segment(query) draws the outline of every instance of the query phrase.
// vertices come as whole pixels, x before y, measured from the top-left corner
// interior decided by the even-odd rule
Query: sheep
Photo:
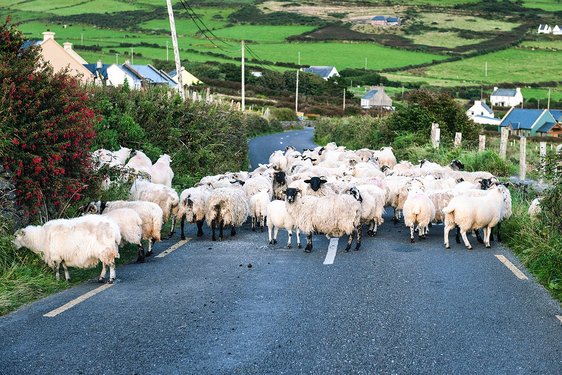
[[[248,200],[252,196],[258,193],[264,189],[267,189],[269,192],[270,200],[273,195],[272,190],[272,180],[269,178],[262,175],[258,175],[250,178],[246,181],[243,187],[244,192]]]
[[[113,283],[116,277],[115,266],[115,259],[119,258],[118,245],[121,241],[121,235],[118,225],[110,218],[102,216],[86,216],[70,219],[59,219],[50,221],[42,226],[28,226],[16,232],[13,243],[17,248],[26,247],[42,257],[45,262],[56,271],[56,280],[60,280],[59,269],[62,264],[65,274],[65,280],[69,281],[70,277],[67,267],[87,268],[96,266],[98,262],[102,261],[102,270],[98,278],[98,282],[104,282],[106,273],[106,265],[110,270],[109,283]]]
[[[528,215],[531,217],[536,218],[541,213],[541,209],[540,202],[541,198],[535,198],[531,203],[528,210]]]
[[[306,195],[320,197],[334,195],[335,193],[331,187],[325,183],[328,181],[322,177],[317,177],[315,176],[303,181],[306,185],[306,187],[303,191],[303,194]]]
[[[270,196],[269,189],[264,189],[250,197],[249,202],[250,213],[252,220],[252,231],[255,231],[257,224],[262,232],[264,227],[264,221],[267,215],[267,208],[270,201]]]
[[[174,173],[170,166],[171,160],[170,156],[166,154],[160,156],[158,160],[150,167],[151,182],[158,184],[161,184],[170,188],[171,188],[172,184],[172,180],[174,176]]]
[[[231,236],[236,236],[236,227],[242,225],[246,220],[249,214],[249,208],[246,196],[242,190],[230,188],[220,188],[212,191],[209,196],[205,218],[212,231],[212,240],[216,242],[215,230],[218,224],[219,228],[219,241],[223,241],[223,229],[225,225],[231,225]]]
[[[408,194],[403,207],[404,222],[406,226],[410,228],[410,241],[415,243],[414,236],[414,231],[417,223],[418,235],[419,239],[425,239],[425,238],[429,224],[435,217],[435,206],[431,200],[423,190],[423,186],[416,183],[415,179],[408,184]]]
[[[137,258],[137,262],[144,262],[146,256],[152,255],[152,243],[161,240],[162,219],[163,215],[162,209],[156,204],[152,202],[138,201],[99,201],[95,202],[91,202],[82,209],[83,214],[103,214],[104,212],[116,210],[122,208],[129,208],[134,210],[140,217],[142,221],[142,238],[148,242],[148,249],[145,253],[144,248],[139,248],[139,253]]]
[[[369,236],[375,236],[377,232],[378,226],[384,222],[382,217],[384,210],[386,191],[374,185],[358,185],[347,190],[349,194],[353,188],[357,188],[362,199],[361,204],[361,223],[370,225],[367,232]]]
[[[285,156],[283,151],[278,150],[278,151],[273,152],[269,158],[269,164],[277,171],[286,171],[288,162],[287,157]]]
[[[287,209],[286,202],[282,200],[276,200],[269,202],[267,208],[267,221],[269,240],[270,245],[277,243],[277,236],[279,228],[287,229],[288,233],[287,249],[292,247],[292,230],[296,228],[297,247],[301,249],[300,235],[300,231],[298,227],[296,227],[296,222],[292,216],[288,213]],[[272,235],[272,229],[273,231],[273,238]]]
[[[122,239],[121,245],[125,242],[132,244],[135,244],[142,248],[141,238],[142,240],[142,220],[137,212],[129,208],[122,208],[104,212],[103,215],[110,218],[116,222],[120,231]]]
[[[150,159],[140,150],[136,150],[134,156],[129,160],[125,166],[126,170],[130,171],[126,177],[129,180],[136,177],[138,179],[139,177],[151,179],[151,171],[152,163]]]
[[[394,208],[393,221],[395,225],[400,219],[403,208],[404,203],[407,197],[407,193],[406,185],[409,180],[409,178],[401,176],[387,176],[384,181],[386,185],[386,204]]]
[[[435,215],[433,221],[435,223],[440,223],[444,222],[445,216],[442,211],[449,203],[452,198],[456,195],[454,190],[446,189],[444,190],[438,190],[428,191],[427,194],[429,198],[432,202],[434,206],[435,210]]]
[[[504,193],[500,187],[497,186],[487,191],[485,196],[468,198],[462,195],[454,197],[442,211],[445,215],[444,242],[446,249],[450,248],[448,238],[449,231],[457,225],[459,227],[462,238],[466,247],[470,250],[472,247],[466,236],[467,231],[483,228],[484,234],[484,243],[486,248],[490,248],[490,236],[491,230],[502,218],[508,214],[508,210],[504,202]]]
[[[289,188],[287,191],[287,210],[293,218],[297,217],[297,227],[302,231],[307,233],[307,244],[304,251],[311,252],[313,248],[312,239],[313,232],[323,233],[331,237],[340,237],[345,234],[349,236],[345,252],[350,250],[353,238],[353,234],[356,233],[357,239],[355,250],[359,250],[361,245],[361,196],[356,188],[349,192],[354,196],[349,194],[337,195],[331,195],[322,197],[310,196],[305,195],[297,198],[300,194],[299,189]]]
[[[114,153],[109,150],[105,149],[99,149],[94,151],[91,153],[92,161],[92,165],[95,172],[105,165],[109,165],[113,160],[113,154]]]
[[[284,199],[284,192],[287,186],[287,179],[286,172],[282,171],[278,171],[274,173],[274,177],[272,183],[272,185],[273,199],[282,200]]]
[[[210,195],[211,189],[205,185],[186,189],[181,193],[177,217],[181,219],[181,239],[185,241],[184,226],[186,220],[191,223],[195,222],[197,225],[197,237],[203,236],[203,232],[202,229],[207,207],[207,201]]]
[[[130,192],[130,196],[132,200],[146,201],[155,203],[162,209],[163,215],[163,223],[166,223],[172,216],[172,226],[168,237],[170,237],[174,234],[179,201],[179,196],[175,190],[161,184],[153,183],[148,181],[136,180],[131,187]]]
[[[381,165],[386,165],[392,168],[397,164],[397,161],[392,149],[392,147],[382,147],[379,151],[375,151],[374,153],[374,157],[378,160],[378,164]]]

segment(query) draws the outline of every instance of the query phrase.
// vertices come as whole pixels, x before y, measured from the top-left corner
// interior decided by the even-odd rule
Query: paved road
[[[532,279],[520,280],[494,255],[504,255],[529,276],[510,251],[496,244],[489,250],[477,245],[472,252],[453,242],[451,251],[442,247],[441,227],[433,226],[426,241],[410,244],[408,231],[401,225],[394,226],[388,219],[375,238],[366,238],[360,252],[343,253],[344,241],[340,241],[333,264],[325,265],[329,240],[316,235],[312,254],[282,248],[287,236],[281,232],[278,246],[267,246],[267,233],[253,233],[245,225],[237,236],[219,243],[210,241],[208,227],[203,238],[196,238],[193,226],[188,229],[189,242],[162,258],[149,258],[146,264],[132,264],[118,268],[118,282],[87,300],[52,318],[42,316],[99,285],[87,283],[34,303],[0,319],[0,374],[316,374],[483,374],[562,374],[562,323],[555,316],[562,316],[562,308]],[[172,240],[157,244],[155,251],[160,253],[180,240],[177,233]],[[270,152],[256,139],[251,146]],[[267,136],[271,143],[286,135]],[[300,138],[311,140],[307,131]]]

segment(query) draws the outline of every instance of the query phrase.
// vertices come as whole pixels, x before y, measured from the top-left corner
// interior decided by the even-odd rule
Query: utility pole
[[[167,39],[166,44],[166,61],[169,61],[169,42]]]
[[[367,70],[367,57],[365,57],[365,65],[364,69]]]
[[[301,61],[300,50],[298,53],[298,65],[300,66],[301,65]]]
[[[549,87],[548,92],[547,107],[548,110],[550,110],[550,100],[551,94],[551,90]]]
[[[346,103],[346,88],[344,88],[343,91],[343,110],[345,113]]]
[[[115,53],[116,59],[116,65],[118,65],[118,59],[119,53]]]
[[[177,37],[175,24],[171,0],[167,0],[167,8],[169,17],[173,46],[177,77],[178,81],[178,88],[181,99],[185,101],[185,94],[183,84],[182,74]]]
[[[132,47],[130,47],[131,55],[131,65],[135,64],[134,63],[134,48]]]
[[[299,70],[297,70],[296,81],[296,87],[295,104],[295,111],[297,114],[298,110],[298,104],[299,86]]]
[[[487,77],[488,67],[488,65],[486,61],[485,63],[485,77]]]
[[[242,100],[241,107],[242,111],[245,111],[245,74],[244,55],[245,49],[244,40],[242,40],[241,43],[241,90]]]

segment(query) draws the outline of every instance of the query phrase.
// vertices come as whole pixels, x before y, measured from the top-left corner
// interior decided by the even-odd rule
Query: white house
[[[538,28],[538,29],[537,33],[542,34],[548,34],[552,33],[552,29],[549,25],[545,24],[540,24]]]
[[[512,89],[499,89],[498,87],[494,87],[494,90],[490,97],[490,101],[492,106],[506,107],[513,107],[519,105],[523,102],[523,97],[520,88]]]
[[[309,73],[315,74],[321,76],[324,80],[328,80],[330,78],[334,76],[338,77],[340,76],[337,70],[334,66],[311,66],[308,68],[303,68],[302,71]]]
[[[557,25],[555,26],[554,26],[552,30],[552,34],[557,35],[562,35],[562,29]]]
[[[393,110],[391,98],[384,92],[384,87],[380,86],[372,86],[370,90],[361,98],[361,107],[365,109],[376,108],[388,110]]]
[[[470,119],[476,123],[481,124],[498,125],[501,123],[501,119],[495,118],[493,110],[487,105],[485,101],[477,100],[472,104],[474,105],[467,110],[466,114]]]

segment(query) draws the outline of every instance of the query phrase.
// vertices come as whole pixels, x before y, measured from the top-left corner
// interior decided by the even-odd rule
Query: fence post
[[[526,137],[521,136],[520,141],[520,171],[519,176],[520,180],[525,180],[526,176]]]
[[[433,148],[439,148],[440,136],[440,129],[438,123],[432,123],[431,134],[431,140]]]
[[[486,137],[486,135],[479,135],[479,142],[478,151],[480,152],[485,151]]]
[[[461,147],[462,139],[462,133],[458,132],[455,133],[454,143],[454,147],[456,148]]]
[[[540,142],[539,145],[541,173],[541,178],[538,180],[542,183],[545,175],[546,169],[546,163],[547,143],[545,142]]]
[[[509,129],[506,127],[502,127],[501,129],[500,148],[499,152],[500,158],[504,160],[506,159],[507,145],[509,133]]]

